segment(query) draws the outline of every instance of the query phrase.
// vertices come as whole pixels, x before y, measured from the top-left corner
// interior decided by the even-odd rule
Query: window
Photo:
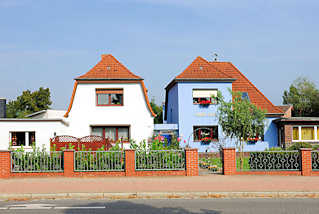
[[[193,130],[194,141],[201,141],[205,140],[214,141],[218,141],[218,126],[195,126],[194,125]]]
[[[110,106],[112,105],[117,106],[115,105],[122,106],[123,104],[123,89],[96,89],[96,100],[97,106]]]
[[[297,126],[293,127],[293,141],[299,141],[310,142],[319,141],[319,127],[317,126]]]
[[[103,127],[92,127],[92,135],[95,135],[107,138],[112,141],[116,141],[121,140],[124,142],[129,142],[129,127],[127,126],[116,127],[110,126],[107,126]]]
[[[248,93],[249,92],[242,92],[242,99],[245,100],[250,101],[250,99]]]
[[[293,127],[293,140],[299,140],[299,128],[297,127]]]
[[[314,127],[301,127],[301,140],[313,140],[315,139],[314,132]]]
[[[31,145],[35,144],[35,132],[10,132],[10,141],[12,146],[26,146],[24,147],[33,146]]]
[[[216,101],[217,93],[217,89],[193,89],[193,104],[214,104],[218,103]]]

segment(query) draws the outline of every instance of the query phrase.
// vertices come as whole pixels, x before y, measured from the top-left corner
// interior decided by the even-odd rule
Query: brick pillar
[[[127,149],[126,151],[125,149],[125,175],[128,176],[134,176],[136,174],[135,171],[135,150],[131,149]]]
[[[284,138],[285,148],[289,148],[287,147],[291,146],[292,142],[293,133],[293,129],[292,125],[284,125]]]
[[[223,151],[223,174],[226,175],[232,175],[236,174],[236,152],[235,148],[224,148]]]
[[[302,148],[300,149],[301,155],[301,174],[304,176],[310,176],[312,172],[312,158],[311,153],[312,149],[310,148]]]
[[[64,150],[64,176],[67,177],[72,177],[74,173],[74,150]]]
[[[199,169],[198,154],[198,150],[196,149],[191,148],[187,148],[185,149],[186,167],[186,176],[198,176],[199,174]]]
[[[10,164],[11,162],[10,157],[11,159],[10,155],[10,151],[6,150],[0,150],[0,178],[8,178],[10,177],[11,169]]]

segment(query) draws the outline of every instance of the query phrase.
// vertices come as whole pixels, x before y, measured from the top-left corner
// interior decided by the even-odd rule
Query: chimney
[[[4,98],[0,98],[0,118],[6,118],[6,99]]]

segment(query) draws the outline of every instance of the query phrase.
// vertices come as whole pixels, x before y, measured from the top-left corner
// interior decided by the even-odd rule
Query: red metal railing
[[[88,150],[97,151],[97,150],[102,148],[103,146],[105,151],[109,150],[112,146],[111,142],[109,139],[99,136],[95,136],[93,135],[87,136],[80,138],[73,137],[73,136],[64,135],[62,136],[57,136],[53,138],[50,139],[50,144],[51,150],[61,151],[64,149],[74,149],[75,151]]]

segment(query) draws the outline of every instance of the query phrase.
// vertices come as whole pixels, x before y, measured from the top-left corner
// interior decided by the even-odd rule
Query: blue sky
[[[150,97],[154,97],[157,103],[164,101],[164,88],[175,76],[181,72],[199,55],[211,61],[213,52],[219,53],[219,61],[230,61],[236,66],[275,104],[281,104],[283,91],[299,76],[305,76],[314,81],[319,86],[319,71],[315,63],[319,61],[319,26],[319,1],[275,0],[232,0],[102,0],[0,0],[0,97],[14,99],[27,89],[35,90],[42,86],[50,88],[53,102],[52,108],[66,109],[71,96],[74,78],[86,72],[99,61],[101,53],[111,53],[133,72],[144,78]]]

